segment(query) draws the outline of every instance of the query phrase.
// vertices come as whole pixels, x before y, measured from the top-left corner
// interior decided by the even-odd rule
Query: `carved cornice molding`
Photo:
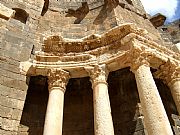
[[[96,65],[93,67],[85,67],[85,69],[88,73],[90,77],[90,80],[92,84],[93,89],[97,84],[102,83],[106,84],[107,86],[107,81],[108,73],[109,73],[106,65],[104,64],[100,65]]]
[[[53,88],[57,88],[58,87],[59,89],[59,86],[64,93],[66,89],[66,86],[68,82],[70,75],[69,77],[69,72],[66,71],[61,69],[53,68],[51,69],[49,69],[48,74],[48,84],[49,90],[53,90]]]
[[[161,79],[165,81],[165,84],[166,82],[168,86],[172,86],[174,82],[179,81],[180,81],[180,65],[177,64],[179,63],[175,63],[169,60],[168,61],[160,66],[158,71],[154,73],[155,77]]]
[[[96,35],[96,34],[88,36],[82,39],[72,40],[68,39],[64,39],[59,36],[50,36],[43,41],[46,41],[48,46],[54,47],[58,47],[58,43],[63,43],[67,48],[65,49],[70,49],[65,44],[69,44],[70,48],[74,46],[77,49],[82,49],[82,47],[78,48],[80,44],[88,43],[88,46],[86,46],[86,50],[78,51],[79,52],[62,53],[57,51],[56,53],[51,50],[47,52],[40,51],[36,53],[36,59],[25,62],[21,64],[21,68],[24,73],[29,74],[37,75],[42,74],[46,77],[47,71],[42,69],[61,68],[70,72],[72,77],[84,77],[88,75],[84,68],[90,65],[96,65],[97,63],[102,64],[107,64],[109,71],[114,71],[123,68],[131,66],[133,70],[137,69],[140,65],[144,64],[152,67],[156,69],[165,62],[169,59],[173,62],[180,64],[180,54],[176,53],[171,50],[156,43],[147,35],[147,31],[142,29],[137,28],[135,25],[130,24],[126,24],[119,27],[113,29],[102,35]],[[77,73],[77,71],[81,72],[79,76]],[[57,42],[57,44],[52,44]],[[27,69],[31,68],[32,70]],[[75,45],[71,44],[74,43]]]
[[[156,53],[158,53],[157,55],[163,55],[163,57],[170,58],[172,59],[170,60],[174,59],[176,62],[176,60],[180,61],[180,54],[173,51],[163,46],[158,44],[152,40],[152,38],[147,35],[143,36],[139,35],[140,34],[131,33],[129,34],[122,39],[121,42],[122,45],[126,45],[130,43],[133,44],[131,43],[135,41],[134,40],[138,41],[141,45],[142,43],[144,47],[156,50]],[[153,54],[155,55],[157,54]]]
[[[84,52],[96,49],[101,47],[110,45],[118,42],[118,44],[121,44],[121,39],[125,37],[127,35],[131,33],[133,33],[137,34],[141,36],[145,36],[147,33],[147,31],[143,29],[139,28],[134,24],[130,23],[125,24],[120,26],[118,26],[105,33],[101,35],[95,34],[79,39],[68,39],[64,38],[59,35],[52,35],[44,39],[44,44],[42,47],[42,51],[48,53],[55,55],[60,56],[63,54],[70,53],[77,53]]]

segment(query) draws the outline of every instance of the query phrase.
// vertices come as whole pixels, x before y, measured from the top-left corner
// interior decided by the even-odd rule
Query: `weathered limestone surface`
[[[169,86],[173,97],[174,99],[174,101],[176,104],[177,109],[180,114],[180,91],[179,93],[180,87],[180,80],[178,80],[176,81],[172,84]]]
[[[167,46],[171,46],[171,48],[175,51],[180,52],[178,48],[179,48],[178,45],[180,42],[180,33],[179,29],[180,25],[180,20],[178,19],[179,20],[175,20],[175,21],[168,24],[165,24],[160,27],[158,27],[159,32],[164,41],[164,45]]]
[[[9,19],[14,16],[15,12],[15,11],[7,7],[0,3],[0,18],[3,18],[8,20]]]
[[[62,135],[62,129],[63,117],[64,99],[64,94],[66,90],[66,85],[68,81],[69,77],[69,73],[65,71],[58,69],[52,69],[49,74],[48,84],[49,90],[49,97],[47,107],[45,122],[44,126],[44,130],[43,135],[52,135],[50,134],[57,135]]]
[[[180,114],[180,91],[179,93],[180,87],[180,70],[179,66],[175,66],[172,62],[168,61],[165,64],[161,65],[160,70],[156,72],[156,77],[161,79],[164,80],[164,81],[169,87],[175,103],[177,108],[177,110]]]
[[[1,130],[2,134],[12,134],[12,135],[17,133],[19,124],[21,119],[22,113],[23,108],[26,95],[27,86],[26,81],[26,76],[20,74],[19,63],[23,57],[21,56],[24,56],[24,60],[27,60],[26,54],[27,54],[29,50],[27,48],[24,37],[20,38],[19,39],[18,34],[16,30],[22,31],[21,27],[19,29],[17,23],[10,23],[11,17],[10,20],[4,24],[0,28],[0,40],[1,38],[0,45],[1,50],[0,57],[0,96],[1,100],[0,105],[1,110],[0,117],[2,121],[1,126]],[[11,31],[11,29],[13,29],[16,31]]]
[[[35,51],[40,51],[44,43],[44,39],[52,35],[60,35],[65,38],[78,39],[91,35],[89,38],[95,41],[93,47],[97,49],[102,42],[97,40],[99,37],[91,34],[102,34],[115,27],[127,23],[132,23],[137,24],[138,27],[146,29],[153,40],[159,43],[162,43],[159,35],[148,19],[148,18],[139,0],[119,0],[119,2],[111,0],[100,0],[96,1],[88,0],[85,2],[81,0],[71,1],[64,1],[32,0],[14,0],[10,2],[9,0],[1,0],[0,3],[0,120],[0,134],[12,135],[17,133],[19,127],[20,133],[28,134],[29,132],[36,134],[35,132],[29,131],[27,126],[23,125],[23,122],[29,122],[31,126],[34,125],[41,125],[34,127],[34,131],[42,130],[43,116],[44,114],[38,116],[38,107],[28,98],[29,107],[35,110],[33,119],[28,117],[32,112],[26,108],[24,110],[24,116],[22,116],[22,112],[26,97],[29,81],[29,77],[20,73],[20,63],[28,60],[33,61]],[[129,47],[124,45],[121,49],[116,49],[121,45],[121,41],[116,37],[122,37],[119,35],[111,37],[110,35],[119,31],[117,30],[108,35],[106,41],[112,41],[111,46],[101,50],[101,49],[94,51],[92,47],[90,49],[93,50],[89,56],[85,55],[81,56],[79,55],[77,59],[74,53],[69,53],[68,56],[60,60],[62,63],[65,61],[72,63],[79,59],[78,64],[87,63],[91,60],[99,59],[100,63],[111,55],[114,56],[114,55],[121,56],[120,50],[123,50],[127,51]],[[18,14],[14,17],[14,8],[20,9],[28,13],[28,18],[24,21],[27,23],[22,23],[18,18]],[[117,70],[119,65],[123,65],[121,68],[128,67],[122,64],[124,60],[116,63],[106,62],[112,67],[112,71]],[[77,44],[72,44],[66,43],[75,50],[82,49],[82,46],[77,46]],[[81,65],[81,68],[76,71],[76,75],[80,73],[83,77],[84,72]],[[77,130],[76,134],[85,134],[93,129],[88,129],[83,132]],[[162,63],[167,60],[167,57],[164,58],[163,62],[159,60],[153,63]],[[150,44],[148,41],[141,37],[141,41],[145,41],[145,44]],[[92,45],[84,46],[87,51]],[[121,29],[121,34],[127,31],[122,29]],[[46,105],[47,104],[43,104],[43,112]],[[48,63],[48,58],[43,58]],[[34,121],[38,117],[40,121]],[[38,101],[37,97],[32,99]],[[53,55],[50,60],[54,60]],[[141,130],[139,134],[143,132],[142,127]],[[169,53],[166,49],[161,49],[166,51]],[[43,74],[35,74],[39,76]],[[39,86],[37,90],[41,90]],[[66,133],[68,134],[67,128],[66,129]],[[87,40],[87,45],[88,43],[90,40]],[[29,74],[30,70],[26,72]],[[139,33],[134,31],[135,34]],[[114,47],[113,51],[110,50]],[[158,66],[155,64],[156,69]],[[4,12],[4,8],[7,12]],[[106,44],[102,45],[106,47]],[[58,66],[57,62],[55,66]],[[44,103],[44,101],[39,102]],[[21,124],[19,125],[21,119]]]
[[[151,73],[150,68],[148,65],[140,65],[137,70],[134,70],[136,80],[139,94],[140,99],[143,110],[144,119],[147,132],[151,135],[156,135],[160,134],[165,135],[173,135],[173,134],[168,118],[166,113],[161,99]]]
[[[180,43],[177,43],[176,46],[179,52],[180,52]]]
[[[108,88],[106,80],[107,80],[108,73],[106,65],[102,65],[98,66],[95,66],[94,69],[87,69],[90,75],[92,84],[93,94],[94,112],[94,129],[95,135],[100,135],[104,134],[109,135],[114,135],[114,131],[113,124],[112,120],[110,103],[109,99]]]
[[[180,117],[177,115],[172,115],[172,116],[174,123],[173,130],[174,128],[174,133],[178,135],[179,133],[180,135],[180,127],[179,129],[180,125]]]

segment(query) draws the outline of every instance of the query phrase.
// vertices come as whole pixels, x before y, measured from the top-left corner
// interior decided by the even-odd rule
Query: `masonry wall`
[[[178,49],[180,45],[178,45],[180,42],[180,19],[176,20],[174,22],[166,24],[162,26],[158,27],[159,33],[160,33],[165,45],[170,47],[174,50],[178,52]],[[176,46],[173,45],[175,44]]]
[[[116,26],[120,25],[124,23],[135,23],[140,27],[148,30],[156,42],[161,42],[160,36],[147,18],[141,4],[140,6],[138,1],[132,1],[132,4],[128,3],[128,1],[121,1],[113,3],[110,1],[97,0],[99,1],[87,0],[83,5],[83,2],[79,0],[73,3],[73,2],[53,1],[46,5],[48,1],[40,0],[28,1],[30,0],[15,0],[11,1],[7,0],[1,0],[0,4],[8,8],[15,11],[15,15],[8,18],[4,18],[4,15],[0,13],[0,83],[0,134],[10,135],[14,135],[18,134],[18,128],[20,121],[22,117],[22,113],[24,105],[26,98],[27,91],[29,84],[29,77],[25,75],[21,74],[19,66],[21,62],[33,59],[33,54],[36,50],[40,50],[43,43],[43,38],[54,33],[58,33],[66,38],[81,38],[90,34],[101,34],[107,31]]]
[[[4,18],[0,18],[0,134],[5,135],[16,135],[18,131],[18,127],[20,122],[26,96],[28,85],[28,78],[20,73],[20,67],[19,69],[20,62],[25,61],[27,61],[30,57],[33,45],[36,44],[36,33],[35,29],[30,29],[30,25],[29,25],[33,19],[29,18],[26,24],[20,21],[13,18],[10,18],[6,20]],[[11,9],[19,7],[23,9],[24,8],[29,5],[24,5],[27,3],[24,3],[16,1],[11,2],[5,1],[1,1],[0,3],[9,8],[9,10],[13,10]],[[29,9],[32,7],[28,7]]]
[[[29,59],[31,53],[33,42],[30,38],[31,37],[28,37],[30,33],[27,31],[23,30],[23,29],[25,25],[15,20],[10,20],[10,21],[6,23],[6,25],[1,27],[0,33],[1,37],[0,44],[0,99],[0,130],[0,134],[15,134],[18,130],[19,123],[20,121],[23,108],[26,95],[26,93],[28,86],[28,81],[26,77],[26,76],[21,74],[20,71],[19,65],[21,61],[25,61]]]

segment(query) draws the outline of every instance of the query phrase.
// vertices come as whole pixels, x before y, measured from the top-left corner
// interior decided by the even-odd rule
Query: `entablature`
[[[47,72],[52,68],[60,68],[64,70],[69,71],[71,78],[75,78],[89,76],[85,69],[85,67],[93,66],[97,65],[106,64],[109,72],[131,66],[134,58],[137,58],[136,62],[141,62],[142,58],[146,60],[152,68],[159,69],[159,67],[165,63],[170,60],[174,64],[178,67],[180,66],[180,54],[172,51],[158,44],[151,39],[148,35],[147,31],[136,27],[134,24],[124,24],[124,25],[117,27],[102,35],[91,35],[82,39],[75,40],[69,39],[64,39],[60,36],[51,36],[47,37],[44,41],[44,45],[41,51],[37,52],[34,60],[29,60],[31,61],[21,63],[21,68],[25,75],[40,75],[47,76]]]

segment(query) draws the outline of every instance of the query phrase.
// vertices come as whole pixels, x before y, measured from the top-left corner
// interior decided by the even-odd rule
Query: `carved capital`
[[[128,55],[129,57],[128,56],[129,60],[127,61],[129,61],[132,73],[133,72],[135,72],[141,65],[145,65],[149,67],[150,66],[149,62],[148,53],[145,53],[145,49],[144,48],[137,45],[133,45],[133,48],[132,46]]]
[[[52,90],[53,87],[57,87],[61,88],[61,91],[62,89],[64,93],[66,89],[66,86],[68,82],[70,75],[69,77],[69,72],[65,71],[64,70],[55,68],[56,69],[50,69],[48,72],[48,84],[49,90]]]
[[[178,65],[174,63],[169,60],[165,63],[166,64],[161,65],[159,70],[155,73],[155,77],[156,77],[163,80],[167,83],[168,86],[170,86],[176,81],[180,81],[180,66],[178,66]]]
[[[91,79],[90,78],[93,87],[95,87],[98,83],[102,83],[107,84],[107,80],[108,74],[109,73],[105,64],[101,64],[103,65],[96,65],[93,67],[85,67],[86,71],[88,72]]]

